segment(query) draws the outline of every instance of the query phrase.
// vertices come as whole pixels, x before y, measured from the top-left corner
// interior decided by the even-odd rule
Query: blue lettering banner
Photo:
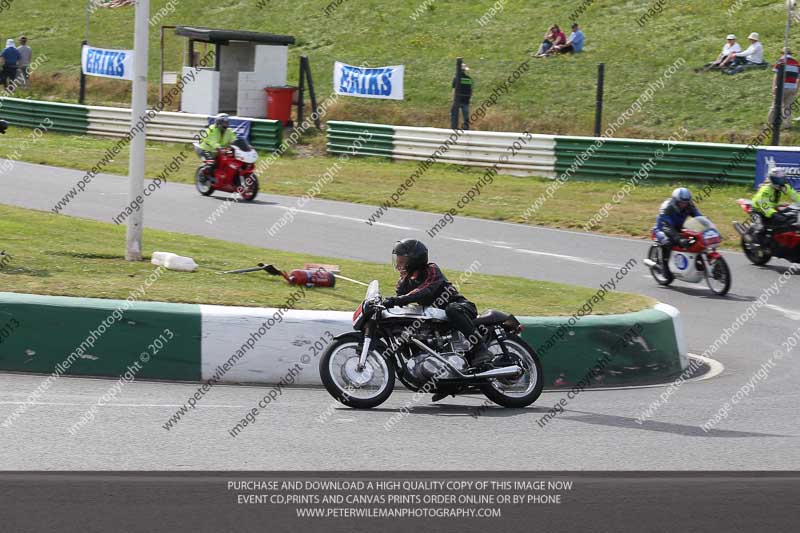
[[[334,90],[336,94],[356,97],[404,100],[403,88],[404,66],[392,66],[377,68],[368,68],[358,67],[336,62],[334,70]]]
[[[756,157],[756,173],[754,187],[758,188],[766,178],[768,173],[771,168],[775,167],[783,169],[786,173],[788,180],[796,190],[800,190],[800,150],[796,149],[758,149]]]
[[[249,142],[252,120],[230,117],[229,120],[229,126],[237,138],[243,139]],[[215,117],[208,117],[208,125],[214,124]]]
[[[96,48],[87,45],[82,47],[82,72],[86,75],[126,80],[133,80],[133,66],[134,56],[132,50],[112,50]]]

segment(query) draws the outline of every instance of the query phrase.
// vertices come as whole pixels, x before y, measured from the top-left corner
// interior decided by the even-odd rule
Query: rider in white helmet
[[[229,114],[221,113],[215,117],[214,123],[207,128],[203,134],[203,139],[199,144],[198,156],[205,160],[215,160],[218,149],[230,146],[236,139],[234,132],[229,127],[230,123]],[[214,166],[206,168],[206,175],[213,175]]]

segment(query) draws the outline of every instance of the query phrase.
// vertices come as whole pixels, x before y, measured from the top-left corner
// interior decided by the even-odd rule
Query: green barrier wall
[[[603,179],[628,178],[640,170],[649,159],[653,158],[652,168],[648,170],[648,179],[685,180],[710,180],[722,175],[724,183],[752,183],[755,175],[756,151],[743,145],[730,145],[706,143],[669,143],[665,141],[648,141],[607,139],[595,151],[587,153],[588,148],[596,143],[597,139],[581,137],[556,137],[556,172],[559,176],[575,163],[580,165],[570,176],[582,179]],[[734,165],[734,160],[740,152],[744,157]],[[587,154],[582,163],[575,159],[582,154]]]
[[[0,98],[0,117],[6,120],[13,125],[34,128],[40,126],[50,130],[81,134],[86,133],[89,127],[89,112],[87,106],[31,100]],[[279,148],[282,141],[283,129],[281,122],[274,120],[252,119],[250,142],[256,149],[273,151]],[[52,126],[44,122],[47,118],[52,122]]]
[[[70,366],[65,374],[115,377],[120,375],[146,351],[152,356],[137,374],[137,378],[200,381],[204,346],[202,342],[202,315],[204,306],[213,316],[214,306],[143,302],[136,303],[104,332],[100,332],[100,324],[111,316],[124,301],[0,293],[0,371],[18,371],[49,374],[89,337],[92,330],[101,333],[91,347],[85,344],[85,354]],[[586,316],[567,328],[568,317],[522,317],[524,339],[532,345],[541,357],[546,388],[570,387],[582,381],[590,385],[629,385],[664,381],[682,371],[681,357],[674,320],[667,312],[652,309],[623,315]],[[339,333],[351,329],[349,313],[342,313],[341,321],[326,319],[326,323]],[[156,354],[149,345],[168,328],[175,336]],[[215,334],[215,345],[228,342],[232,347],[242,343],[233,330],[231,339],[224,339],[228,329]],[[207,353],[208,360],[218,360],[218,354]],[[270,368],[263,368],[263,374],[268,376]],[[590,372],[593,367],[600,367],[595,373]]]
[[[394,128],[390,126],[362,123],[339,121],[328,121],[327,126],[327,148],[329,153],[391,157],[394,149]]]
[[[250,133],[250,142],[253,147],[260,150],[267,150],[272,151],[277,150],[282,142],[283,128],[281,122],[276,120],[253,120]]]
[[[13,125],[33,128],[40,127],[45,129],[79,134],[86,133],[89,124],[87,108],[83,106],[30,100],[19,101],[0,98],[0,117]],[[52,124],[44,122],[48,118]]]
[[[63,374],[117,377],[136,361],[141,361],[140,354],[147,352],[150,358],[136,375],[140,378],[185,380],[197,381],[201,380],[201,318],[199,305],[134,302],[118,321],[108,317],[126,301],[44,296],[9,293],[0,293],[0,328],[6,325],[7,334],[0,343],[0,370],[50,374],[84,343],[85,352],[81,358],[76,358]],[[160,335],[169,338],[164,329],[168,329],[175,335],[160,350],[148,346]],[[93,347],[86,342],[93,330],[98,334]],[[110,328],[101,326],[105,319]]]
[[[723,183],[752,183],[755,175],[756,150],[743,145],[683,142],[670,142],[662,140],[603,139],[603,143],[589,153],[586,151],[599,140],[592,137],[555,136],[556,175],[560,175],[573,165],[583,153],[588,155],[570,176],[579,179],[589,179],[606,180],[632,177],[652,157],[654,162],[648,171],[648,179],[709,181],[717,178]],[[395,129],[390,125],[337,121],[328,121],[327,126],[327,145],[328,153],[393,157]],[[366,131],[373,134],[372,140],[354,151],[350,148],[355,140]],[[662,150],[662,156],[657,155],[658,150]],[[741,159],[734,164],[737,156]]]
[[[653,309],[621,315],[585,316],[571,327],[561,328],[570,319],[559,317],[524,317],[519,319],[524,327],[522,337],[535,348],[542,362],[546,387],[566,387],[574,385],[587,376],[592,385],[612,385],[661,381],[682,371],[675,329],[672,318],[665,313]],[[589,370],[597,366],[601,367],[597,377]]]

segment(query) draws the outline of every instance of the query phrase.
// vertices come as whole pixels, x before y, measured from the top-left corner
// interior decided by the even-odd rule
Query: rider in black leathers
[[[397,296],[384,299],[384,305],[388,308],[405,305],[412,303],[444,309],[451,325],[465,336],[471,346],[467,354],[468,361],[474,368],[489,363],[494,355],[488,349],[485,343],[477,332],[473,321],[477,316],[477,307],[458,292],[456,288],[450,283],[435,263],[428,263],[428,248],[420,241],[413,239],[405,239],[398,242],[393,249],[393,262],[400,275],[396,289]]]

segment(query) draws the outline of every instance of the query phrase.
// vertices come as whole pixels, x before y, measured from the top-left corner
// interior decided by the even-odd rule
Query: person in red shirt
[[[535,57],[545,57],[550,49],[554,46],[559,46],[566,43],[566,36],[562,30],[560,29],[558,25],[552,25],[549,29],[545,36],[543,41]]]
[[[798,88],[798,77],[800,74],[800,63],[791,54],[789,49],[785,48],[784,53],[775,65],[773,71],[777,73],[780,64],[785,64],[782,106],[782,127],[787,129],[791,127],[791,123],[792,105],[797,94]],[[768,120],[768,124],[773,125],[775,118],[775,93],[777,89],[779,81],[776,74],[773,82],[772,103],[769,114]]]

